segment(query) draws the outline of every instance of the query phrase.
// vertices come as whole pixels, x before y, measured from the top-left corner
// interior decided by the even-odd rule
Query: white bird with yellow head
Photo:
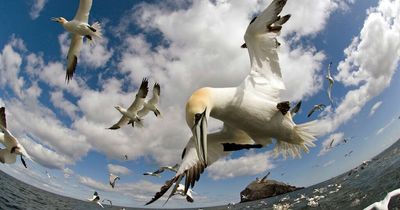
[[[271,4],[258,16],[251,20],[244,36],[245,43],[241,46],[248,49],[251,64],[250,73],[238,87],[218,88],[207,87],[196,90],[189,98],[186,105],[186,121],[193,134],[186,146],[182,155],[182,163],[175,176],[166,183],[147,205],[159,199],[175,182],[175,187],[171,192],[171,196],[175,191],[180,181],[185,177],[185,193],[198,181],[205,168],[231,152],[243,149],[260,148],[272,143],[273,138],[277,141],[274,150],[276,155],[281,154],[285,157],[289,155],[293,157],[299,157],[302,151],[308,152],[310,147],[314,146],[315,136],[319,134],[315,128],[315,121],[297,125],[293,121],[290,111],[290,103],[287,101],[281,102],[280,93],[285,87],[282,77],[277,49],[280,45],[276,38],[279,34],[284,23],[289,20],[290,15],[280,16],[279,14],[288,0],[273,0]],[[210,117],[223,121],[224,125],[221,131],[209,134],[207,125]]]

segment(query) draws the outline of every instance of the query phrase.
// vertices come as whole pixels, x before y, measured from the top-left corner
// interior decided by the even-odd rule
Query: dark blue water
[[[226,206],[208,207],[203,209],[328,209],[353,210],[362,209],[375,202],[381,200],[386,196],[387,192],[400,188],[400,140],[372,159],[367,164],[363,164],[352,170],[322,183],[297,191],[287,194],[262,200],[238,204],[234,204]],[[40,210],[47,209],[99,209],[99,205],[50,193],[24,183],[0,171],[0,210],[17,209],[36,209]],[[400,195],[391,199],[388,209],[400,210]],[[104,206],[108,209],[121,209],[121,207],[116,207]],[[125,208],[128,209],[136,209],[134,208]]]

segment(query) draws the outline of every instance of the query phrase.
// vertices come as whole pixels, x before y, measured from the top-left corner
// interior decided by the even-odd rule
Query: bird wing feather
[[[83,41],[83,40],[82,36],[75,34],[71,36],[72,37],[69,50],[67,56],[67,65],[66,80],[68,83],[70,79],[71,80],[76,69],[77,64],[80,51]]]
[[[122,116],[120,120],[112,126],[108,129],[111,129],[113,130],[118,129],[129,122],[129,118],[125,116]]]
[[[90,11],[92,4],[92,0],[80,0],[80,3],[78,9],[74,18],[74,20],[81,22],[89,23],[88,22],[88,20]]]
[[[145,99],[148,93],[148,82],[147,78],[144,78],[142,81],[141,85],[140,85],[138,93],[136,95],[135,99],[131,105],[128,109],[129,112],[137,112],[142,108],[145,101]]]
[[[280,18],[279,14],[282,10],[287,0],[274,0],[254,21],[249,24],[244,37],[249,54],[251,63],[251,69],[250,73],[245,79],[244,84],[246,89],[251,88],[266,95],[270,95],[271,97],[278,98],[279,90],[284,89],[285,88],[282,77],[277,50],[278,44],[276,38],[280,31],[282,23],[283,24],[290,18],[290,14]]]

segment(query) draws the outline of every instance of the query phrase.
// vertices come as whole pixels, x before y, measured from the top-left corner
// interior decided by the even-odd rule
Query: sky
[[[8,128],[22,143],[34,161],[28,161],[26,170],[19,161],[12,165],[0,165],[1,170],[22,181],[51,192],[83,200],[90,197],[96,189],[102,198],[111,199],[115,205],[141,207],[158,191],[162,184],[175,174],[166,171],[161,178],[142,176],[143,172],[156,170],[160,165],[179,163],[182,151],[192,133],[187,127],[184,114],[185,102],[193,91],[201,87],[227,87],[239,85],[249,71],[250,64],[247,51],[241,48],[244,33],[250,20],[272,1],[266,0],[161,1],[94,1],[89,18],[90,23],[98,21],[102,24],[104,37],[93,46],[84,42],[75,75],[69,85],[65,83],[66,54],[69,46],[70,34],[49,18],[62,16],[68,19],[73,18],[79,2],[67,0],[4,1],[0,6],[0,19],[4,20],[0,32],[0,105],[6,107]],[[173,197],[165,207],[194,207],[219,205],[240,201],[240,192],[252,181],[270,171],[270,178],[298,186],[309,186],[336,176],[371,158],[388,147],[400,137],[399,121],[400,111],[399,104],[400,13],[400,0],[289,0],[282,13],[292,15],[290,20],[285,24],[278,39],[281,44],[279,54],[285,89],[280,96],[294,103],[302,99],[303,105],[294,119],[296,123],[318,120],[319,129],[323,132],[312,149],[299,159],[276,157],[272,154],[273,144],[261,149],[237,152],[220,160],[207,168],[193,190],[195,202],[191,204],[179,197]],[[147,115],[142,129],[127,127],[114,131],[107,129],[121,117],[114,105],[129,106],[143,77],[149,77],[150,87],[157,81],[161,86],[160,108],[163,118]],[[334,103],[330,104],[326,94],[327,82],[325,78],[329,62],[333,63],[332,72],[335,82],[332,92]],[[307,118],[307,111],[320,102],[326,104],[326,109]],[[113,190],[108,184],[108,173],[118,174],[121,178]],[[223,123],[212,119],[208,130],[218,130]],[[149,207],[161,207],[163,202],[159,201]],[[325,149],[334,138],[333,149]],[[125,153],[129,158],[128,162],[122,159]],[[351,139],[343,144],[343,138]],[[352,150],[350,157],[344,156]],[[48,179],[46,171],[53,177]]]

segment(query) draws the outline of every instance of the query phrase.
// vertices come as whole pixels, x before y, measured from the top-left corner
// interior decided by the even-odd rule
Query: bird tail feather
[[[289,155],[294,158],[301,158],[301,150],[307,153],[309,152],[309,147],[315,147],[314,141],[318,140],[315,138],[323,133],[317,126],[317,120],[308,122],[294,126],[294,138],[289,141],[277,140],[277,142],[274,151],[274,155],[277,156],[281,153],[285,159]],[[297,142],[295,143],[289,143],[291,142]]]

